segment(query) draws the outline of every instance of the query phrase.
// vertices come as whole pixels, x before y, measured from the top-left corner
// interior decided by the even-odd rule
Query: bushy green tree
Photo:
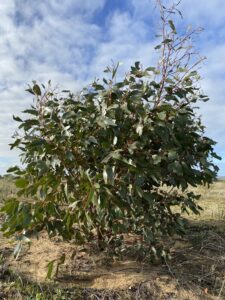
[[[193,69],[196,65],[196,61],[189,65],[191,47],[187,48],[188,35],[178,36],[173,21],[169,18],[171,11],[160,5],[163,23],[162,34],[162,42],[155,48],[162,50],[161,63],[156,67],[142,68],[140,63],[136,62],[124,79],[117,82],[116,77],[118,65],[106,69],[106,78],[96,81],[88,88],[83,89],[79,94],[74,95],[69,92],[59,93],[52,91],[50,85],[46,88],[35,83],[27,90],[35,96],[36,104],[23,112],[30,116],[24,119],[13,117],[19,124],[20,134],[10,147],[20,149],[23,168],[13,167],[8,171],[14,173],[19,199],[8,199],[1,210],[7,214],[2,229],[5,235],[18,234],[46,229],[50,236],[59,235],[68,240],[74,239],[78,244],[96,239],[102,249],[129,234],[139,237],[140,246],[147,245],[152,255],[161,256],[165,255],[161,242],[162,236],[184,233],[184,224],[180,214],[173,210],[174,205],[180,207],[182,212],[191,211],[197,214],[200,209],[196,202],[199,196],[188,190],[188,186],[211,183],[216,176],[217,168],[211,160],[219,157],[213,152],[214,141],[204,135],[204,127],[194,108],[196,102],[209,100],[202,94],[197,84],[199,74]]]

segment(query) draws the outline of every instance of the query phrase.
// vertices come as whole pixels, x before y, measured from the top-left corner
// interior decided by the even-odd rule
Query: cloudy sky
[[[151,66],[155,59],[154,47],[157,43],[155,36],[159,27],[159,19],[154,0],[0,0],[0,174],[4,173],[9,166],[15,165],[18,161],[18,153],[9,150],[8,144],[15,129],[16,124],[12,119],[12,114],[17,115],[32,103],[32,98],[24,91],[33,79],[45,84],[50,78],[52,83],[63,89],[79,90],[97,77],[101,77],[103,69],[113,61],[123,62],[120,72],[125,72],[134,61],[141,61],[145,67]],[[201,114],[209,136],[218,142],[216,149],[217,153],[224,159],[218,163],[220,170],[220,175],[225,175],[225,0],[183,0],[180,8],[184,16],[182,26],[191,24],[195,27],[201,26],[205,29],[196,42],[196,47],[203,56],[207,56],[207,60],[202,67],[201,71],[202,79],[202,88],[212,99],[201,107]]]

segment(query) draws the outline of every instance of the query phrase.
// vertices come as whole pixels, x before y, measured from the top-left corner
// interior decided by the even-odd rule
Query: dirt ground
[[[37,283],[41,286],[46,284],[47,266],[49,262],[55,260],[53,267],[53,272],[56,276],[53,281],[47,281],[50,284],[72,293],[76,290],[80,291],[80,296],[71,296],[67,298],[57,297],[51,299],[122,299],[185,300],[210,299],[214,300],[225,299],[225,220],[224,216],[225,200],[225,183],[219,183],[210,190],[200,190],[203,195],[202,204],[206,209],[199,219],[192,215],[188,216],[189,222],[188,234],[183,238],[176,237],[170,241],[172,259],[161,265],[152,265],[139,262],[133,258],[124,257],[121,261],[114,257],[110,258],[103,253],[95,252],[89,245],[79,246],[61,241],[58,237],[50,240],[44,232],[39,235],[38,239],[34,237],[30,246],[25,243],[17,259],[13,255],[15,243],[0,237],[0,255],[4,258],[6,266],[20,277],[32,282]],[[0,299],[40,299],[38,298],[1,298],[1,261],[0,263]],[[66,254],[65,262],[59,266],[56,275],[57,264],[64,254]]]
[[[130,294],[136,294],[135,298],[128,297],[127,299],[225,299],[225,295],[223,290],[225,266],[225,235],[209,225],[205,225],[201,229],[194,223],[188,236],[182,239],[177,238],[171,251],[172,255],[172,260],[163,265],[152,265],[140,263],[134,260],[129,260],[125,258],[121,261],[110,259],[101,254],[91,252],[89,248],[78,246],[55,239],[49,240],[46,234],[42,233],[38,239],[34,238],[30,246],[25,244],[17,260],[13,256],[13,245],[8,243],[1,244],[1,251],[7,259],[8,267],[21,276],[33,282],[46,283],[47,265],[50,261],[60,259],[65,252],[66,259],[63,265],[59,266],[59,270],[54,282],[58,287],[67,289],[80,288],[95,291],[102,291],[114,293],[124,292]],[[114,296],[111,298],[98,298],[101,299],[124,299]],[[53,273],[55,272],[57,263],[55,263]]]

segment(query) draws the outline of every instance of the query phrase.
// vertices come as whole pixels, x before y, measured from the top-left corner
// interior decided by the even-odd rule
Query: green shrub
[[[188,185],[210,184],[216,175],[217,169],[211,158],[218,158],[213,149],[214,141],[204,135],[204,128],[193,105],[199,100],[207,100],[206,96],[201,94],[196,84],[197,73],[190,68],[183,69],[180,60],[176,64],[154,68],[143,69],[138,61],[120,82],[116,81],[117,66],[105,69],[107,76],[101,81],[96,81],[77,95],[67,92],[59,94],[51,90],[50,86],[42,88],[35,83],[27,90],[36,97],[36,104],[25,111],[30,117],[23,120],[18,117],[13,118],[20,123],[19,128],[23,133],[12,143],[12,148],[19,148],[22,152],[21,158],[24,168],[14,167],[8,170],[16,176],[16,185],[19,190],[18,195],[27,199],[21,202],[14,199],[9,199],[2,210],[6,213],[7,217],[2,229],[6,235],[32,230],[39,231],[45,228],[51,237],[57,234],[68,240],[74,239],[78,244],[97,239],[99,247],[103,249],[125,234],[130,233],[141,237],[141,244],[148,245],[151,253],[157,256],[166,255],[160,244],[161,237],[184,233],[184,223],[179,213],[174,213],[172,207],[177,205],[184,211],[199,213],[200,207],[195,203],[199,196],[187,191]],[[156,49],[164,48],[163,56],[173,47],[173,55],[181,51],[174,44],[177,33],[172,20],[166,20],[166,24],[170,29],[168,36]],[[178,192],[176,188],[181,189],[182,193]]]

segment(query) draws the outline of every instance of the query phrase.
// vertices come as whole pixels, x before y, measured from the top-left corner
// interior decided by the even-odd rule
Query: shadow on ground
[[[145,264],[126,258],[122,261],[110,260],[103,255],[94,253],[84,247],[80,247],[57,240],[50,240],[43,233],[38,240],[34,239],[30,248],[25,247],[17,261],[12,256],[12,245],[1,242],[1,256],[0,299],[127,299],[151,299],[155,300],[178,299],[225,299],[224,279],[225,261],[225,223],[221,221],[216,223],[215,221],[204,222],[200,221],[190,221],[187,235],[183,238],[175,238],[171,245],[171,251],[172,259],[161,265],[153,265]],[[46,266],[49,261],[59,258],[63,252],[68,254],[65,263],[60,267],[57,277],[54,282],[46,284]],[[36,298],[37,293],[47,294],[46,298]],[[12,293],[12,298],[8,298],[7,294]],[[27,298],[34,293],[34,297]]]

